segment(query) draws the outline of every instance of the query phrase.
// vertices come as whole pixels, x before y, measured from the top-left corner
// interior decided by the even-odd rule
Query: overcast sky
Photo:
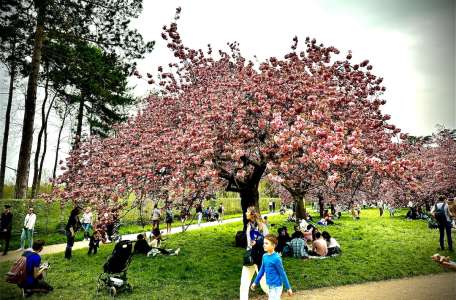
[[[176,7],[182,6],[182,13],[178,25],[184,44],[190,47],[206,49],[208,42],[216,49],[226,48],[226,42],[238,41],[244,57],[253,58],[254,54],[261,60],[273,56],[283,56],[289,50],[293,36],[297,35],[301,42],[308,36],[316,38],[319,42],[337,47],[343,54],[352,49],[354,62],[368,58],[374,67],[374,74],[383,77],[387,91],[384,96],[387,101],[384,111],[392,116],[391,122],[413,135],[427,135],[434,131],[437,124],[456,129],[455,62],[455,23],[456,5],[454,0],[362,0],[352,0],[260,1],[235,0],[227,1],[168,1],[145,1],[143,14],[131,24],[142,33],[146,40],[156,40],[155,50],[142,61],[138,63],[140,71],[154,73],[159,65],[166,65],[173,59],[160,36],[162,26],[172,21]],[[13,140],[9,143],[8,164],[15,168],[17,164],[17,154],[20,143],[20,127],[13,129]],[[49,142],[50,151],[45,164],[47,169],[51,170],[56,140],[57,119],[51,121],[54,135]],[[133,78],[129,81],[135,88],[135,95],[146,95],[149,87],[141,81]],[[3,134],[6,95],[0,94],[1,112],[0,127]],[[0,82],[0,93],[7,92],[7,81],[3,73]],[[15,115],[14,124],[20,123],[22,119],[20,109]],[[37,113],[36,122],[37,127],[42,117]],[[17,105],[23,105],[23,95]],[[6,173],[11,178],[13,171]]]

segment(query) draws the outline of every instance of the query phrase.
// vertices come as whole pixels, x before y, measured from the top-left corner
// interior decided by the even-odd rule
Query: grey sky
[[[183,42],[191,47],[204,49],[209,42],[214,49],[225,48],[226,42],[238,41],[244,55],[251,58],[255,55],[261,60],[271,56],[281,56],[289,50],[292,37],[296,35],[303,41],[306,36],[316,37],[319,42],[338,47],[342,53],[353,50],[353,62],[369,58],[374,67],[374,74],[384,77],[387,90],[384,97],[387,101],[384,111],[392,115],[392,122],[405,131],[415,135],[430,134],[438,123],[456,129],[455,78],[455,26],[456,5],[454,0],[385,0],[381,1],[367,0],[356,0],[256,1],[233,0],[229,1],[183,1],[171,0],[158,2],[145,0],[144,11],[141,17],[133,23],[148,40],[157,40],[156,48],[146,59],[138,63],[141,72],[155,72],[159,65],[165,65],[173,59],[160,37],[161,27],[171,21],[177,6],[182,6],[182,16],[178,23]],[[20,109],[15,115],[13,137],[9,144],[8,166],[16,167],[19,144],[21,115]],[[54,115],[51,119],[51,135],[48,154],[45,165],[51,171],[54,157],[58,120]],[[137,95],[146,95],[150,86],[132,77],[131,81]],[[6,95],[0,94],[0,127],[3,134]],[[5,74],[1,74],[0,93],[6,92],[8,82]],[[16,101],[15,108],[23,105],[23,94]],[[39,112],[36,117],[36,129],[41,119]],[[15,172],[6,172],[9,179]]]

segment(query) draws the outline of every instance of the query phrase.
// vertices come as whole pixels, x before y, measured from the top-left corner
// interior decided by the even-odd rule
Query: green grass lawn
[[[22,228],[22,223],[29,206],[33,206],[37,215],[37,220],[35,230],[34,239],[42,239],[46,241],[48,245],[53,244],[66,243],[66,238],[63,232],[59,230],[62,228],[62,223],[65,224],[72,208],[71,204],[65,206],[61,209],[60,203],[56,202],[49,204],[41,200],[22,200],[0,199],[0,211],[3,211],[3,205],[6,204],[12,205],[13,219],[13,228],[10,249],[14,250],[19,248],[20,244],[20,236]],[[148,202],[144,210],[144,215],[143,220],[145,227],[141,225],[138,209],[126,209],[122,215],[120,233],[125,234],[151,230],[151,220],[152,202]],[[226,208],[225,219],[236,218],[242,216],[240,209],[240,200],[235,198],[220,198],[210,204],[214,206],[222,202]],[[260,202],[262,210],[266,211],[269,198],[262,198]],[[175,220],[171,227],[177,227],[182,225],[178,218],[179,212],[175,211]],[[76,234],[76,241],[83,240],[83,234],[81,231]],[[162,222],[161,228],[166,230],[166,225]],[[194,215],[194,209],[190,212]],[[193,224],[197,222],[195,217]],[[209,203],[205,203],[206,207]],[[189,219],[187,223],[191,223]]]
[[[379,218],[377,209],[362,210],[360,221],[354,221],[347,213],[332,226],[326,228],[341,244],[343,254],[338,257],[321,260],[301,260],[285,257],[284,263],[290,282],[294,290],[298,290],[412,276],[432,273],[445,272],[437,264],[431,261],[430,256],[437,252],[449,255],[444,251],[438,251],[438,231],[428,229],[425,221],[408,221],[404,219],[403,212],[392,218],[385,216]],[[234,247],[234,233],[241,228],[241,223],[234,223],[170,236],[166,242],[166,247],[174,248],[181,247],[181,253],[176,257],[164,257],[148,258],[144,256],[135,256],[129,268],[128,277],[134,289],[133,294],[120,294],[117,298],[142,299],[234,299],[238,298],[242,261],[244,250]],[[112,245],[102,246],[97,256],[88,257],[85,250],[74,251],[74,258],[68,262],[63,257],[63,253],[43,257],[52,264],[47,280],[56,288],[46,299],[91,299],[95,297],[96,279],[106,258],[112,252]],[[0,299],[13,299],[20,296],[19,288],[0,280]],[[276,232],[277,226],[283,224],[289,227],[291,233],[293,224],[285,222],[285,216],[275,216],[270,218],[270,223],[276,223],[271,231]],[[1,263],[0,273],[6,273],[11,263]],[[100,298],[109,299],[105,291]],[[40,299],[39,295],[31,299]],[[253,294],[258,296],[260,291]],[[451,253],[453,260],[455,255]]]

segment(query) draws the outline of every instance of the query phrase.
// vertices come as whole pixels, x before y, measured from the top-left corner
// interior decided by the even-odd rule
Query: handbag
[[[247,249],[245,253],[244,254],[243,265],[246,266],[251,266],[255,263],[254,262],[252,255],[252,251],[250,248],[248,251]]]

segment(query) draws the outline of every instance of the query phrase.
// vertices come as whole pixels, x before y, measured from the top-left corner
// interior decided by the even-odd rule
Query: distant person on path
[[[199,227],[200,227],[203,215],[203,211],[202,206],[201,204],[198,204],[196,208],[197,218],[197,222]]]
[[[182,225],[182,232],[186,231],[185,230],[185,223],[188,217],[189,213],[189,209],[185,207],[183,207],[180,214],[180,217]]]
[[[275,201],[272,201],[272,212],[275,212],[276,208],[276,204]]]
[[[170,233],[171,231],[171,225],[173,222],[173,217],[174,219],[173,212],[173,211],[170,205],[169,204],[166,208],[165,213],[165,219],[167,227],[167,233]]]
[[[283,265],[281,257],[274,250],[277,244],[277,239],[273,234],[269,234],[264,237],[264,249],[266,253],[263,255],[261,268],[254,282],[251,286],[252,291],[258,285],[264,274],[266,274],[266,280],[269,290],[269,300],[280,300],[283,288],[283,284],[287,290],[288,295],[291,296],[292,294],[292,290],[285,271]]]
[[[271,213],[273,210],[273,203],[271,199],[269,202],[269,212]]]
[[[72,255],[72,248],[74,244],[75,234],[78,230],[80,226],[80,224],[79,215],[81,210],[79,207],[75,207],[71,212],[67,223],[65,228],[66,232],[67,242],[65,253],[65,258],[67,259],[71,259]]]
[[[39,254],[42,250],[45,242],[41,240],[36,240],[31,247],[33,251],[29,254],[27,254],[26,265],[26,278],[23,287],[25,291],[25,296],[30,296],[34,292],[42,292],[47,293],[53,290],[53,287],[44,281],[43,275],[50,265],[47,264],[41,265],[41,257]]]
[[[155,203],[152,216],[152,229],[159,228],[159,225],[161,213],[160,209],[158,207],[158,203]]]
[[[6,256],[9,249],[9,245],[11,237],[12,225],[13,215],[11,211],[11,206],[9,205],[4,205],[4,212],[1,214],[0,219],[1,217],[0,224],[0,239],[4,241],[5,243],[3,251],[3,255]]]
[[[379,209],[380,218],[381,217],[382,217],[384,212],[384,208],[383,201],[379,201],[378,200],[377,205]]]
[[[81,224],[82,222],[82,227],[84,231],[84,239],[89,240],[89,232],[92,228],[93,230],[93,215],[90,207],[87,207],[84,212],[82,217]]]
[[[432,207],[431,212],[432,216],[437,220],[440,236],[439,240],[441,249],[444,250],[444,236],[446,230],[448,247],[449,251],[453,251],[451,231],[451,226],[452,228],[448,205],[445,201],[445,196],[439,196],[437,203]]]
[[[20,239],[20,249],[18,250],[23,250],[25,246],[25,242],[27,239],[28,243],[30,249],[31,248],[33,244],[33,236],[34,228],[36,221],[36,215],[34,211],[33,207],[30,207],[26,216],[25,217],[22,231]]]
[[[222,202],[219,206],[218,211],[218,222],[221,223],[223,221],[224,213],[225,210],[223,205]]]
[[[242,268],[240,287],[240,300],[247,300],[248,298],[251,281],[255,273],[258,273],[259,268],[261,268],[262,258],[264,251],[263,246],[264,236],[270,233],[269,232],[262,219],[259,213],[253,205],[252,207],[247,208],[246,215],[248,222],[246,227],[247,251],[251,251],[251,256],[255,264],[247,266],[245,264]],[[266,278],[262,278],[260,282],[262,290],[266,293],[268,293],[268,288],[266,283],[267,275]]]
[[[395,211],[395,207],[391,204],[390,205],[389,203],[388,208],[389,211],[390,217],[394,217]]]

